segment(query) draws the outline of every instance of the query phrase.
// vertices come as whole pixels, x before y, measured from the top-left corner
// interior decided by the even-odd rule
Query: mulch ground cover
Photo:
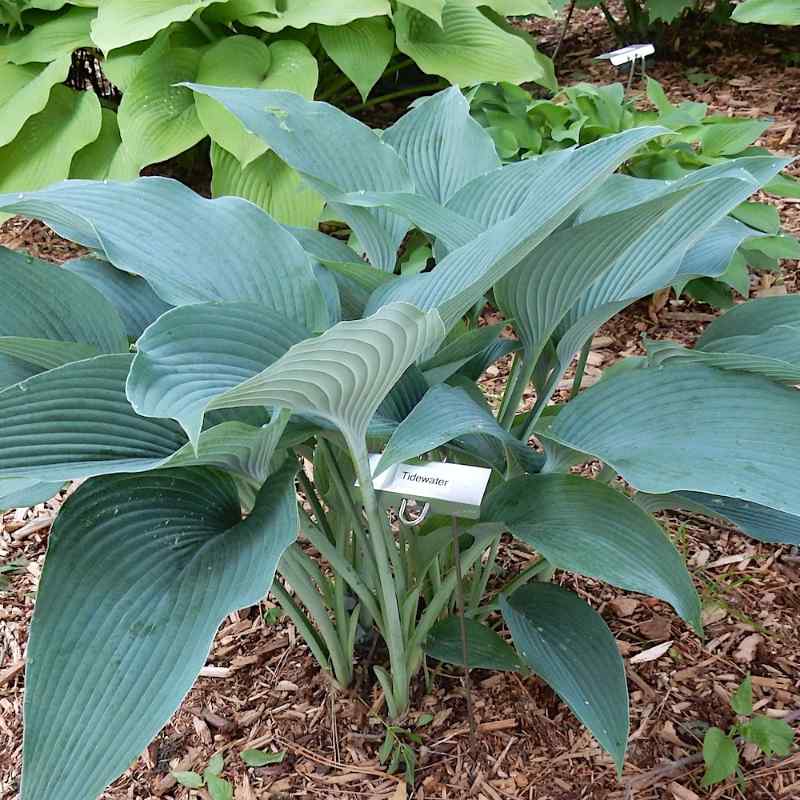
[[[201,770],[216,751],[225,754],[224,776],[234,784],[236,800],[289,797],[332,798],[456,798],[558,800],[741,798],[800,798],[800,751],[781,759],[764,759],[748,746],[743,751],[743,780],[701,790],[701,741],[707,724],[726,728],[733,720],[728,698],[747,673],[752,673],[756,710],[775,717],[800,710],[800,644],[796,635],[800,603],[800,557],[792,547],[758,544],[718,521],[691,514],[663,514],[660,519],[686,558],[704,603],[705,641],[694,636],[662,601],[619,591],[597,582],[560,573],[556,578],[590,602],[608,620],[626,660],[631,698],[631,739],[622,782],[616,779],[610,760],[549,688],[536,678],[474,670],[474,703],[479,735],[471,747],[460,671],[441,665],[432,669],[428,688],[418,682],[408,723],[421,737],[414,789],[386,772],[376,757],[386,731],[369,669],[359,666],[353,689],[340,691],[323,676],[290,622],[274,618],[269,600],[225,619],[205,669],[178,712],[137,761],[103,796],[104,800],[181,800],[208,795],[176,785],[171,770]],[[800,67],[787,64],[761,29],[745,33],[739,28],[687,39],[681,61],[660,60],[649,72],[664,84],[672,100],[701,100],[719,112],[776,119],[762,142],[779,153],[800,154]],[[51,522],[65,496],[33,508],[13,510],[0,517],[0,564],[17,561],[17,570],[6,574],[10,587],[0,595],[0,799],[18,799],[26,639]],[[620,357],[640,353],[642,336],[692,342],[716,313],[710,307],[673,297],[639,302],[602,328],[595,340],[584,384],[588,385]],[[598,12],[576,12],[561,49],[561,81],[615,79],[610,66],[592,57],[615,45]],[[37,223],[14,219],[0,228],[0,243],[57,263],[81,253]],[[781,278],[768,274],[752,278],[752,296],[798,291],[798,263],[788,263]],[[250,748],[286,752],[283,762],[260,768],[246,768],[238,753]],[[501,551],[501,563],[508,572],[521,570],[533,555],[508,540]],[[775,199],[786,230],[800,235],[800,201]],[[490,399],[498,396],[508,368],[499,363],[481,381]],[[559,36],[559,23],[534,23],[544,50],[551,52]],[[701,87],[688,80],[690,71],[714,76]],[[394,108],[376,110],[392,117]]]

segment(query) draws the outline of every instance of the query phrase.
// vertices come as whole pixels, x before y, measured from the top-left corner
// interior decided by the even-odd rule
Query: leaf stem
[[[393,689],[393,697],[397,715],[407,711],[409,700],[409,674],[406,656],[406,645],[403,635],[401,615],[398,601],[399,589],[390,561],[386,538],[385,523],[381,515],[372,481],[365,441],[364,444],[349,443],[370,530],[370,539],[375,557],[382,600],[384,628],[383,632],[389,652]]]
[[[589,354],[591,349],[592,337],[589,337],[580,352],[571,390],[570,395],[570,400],[574,399],[580,391],[582,379],[584,374]]]
[[[457,517],[452,516],[452,529],[456,582],[456,599],[459,617],[462,657],[464,664],[464,685],[470,736],[470,747],[474,749],[476,745],[477,729],[474,713],[469,663],[469,654],[465,616],[465,606],[458,526]]]
[[[442,80],[423,85],[408,87],[385,94],[345,109],[346,113],[351,114],[357,111],[362,111],[384,102],[388,102],[397,99],[413,95],[418,95],[427,92],[432,92],[444,88],[448,85],[445,81]]]

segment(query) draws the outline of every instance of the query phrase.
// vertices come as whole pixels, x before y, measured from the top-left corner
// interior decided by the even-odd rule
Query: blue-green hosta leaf
[[[141,56],[141,63],[123,96],[118,111],[118,122],[122,140],[132,162],[139,168],[169,159],[189,149],[203,139],[206,132],[198,117],[193,93],[180,83],[195,79],[199,68],[202,52],[199,48],[177,47],[164,50],[153,47]]]
[[[160,299],[143,278],[118,269],[105,260],[88,256],[68,261],[63,265],[62,270],[76,274],[93,287],[115,308],[122,321],[126,335],[132,339],[137,340],[146,327],[172,307]],[[98,306],[94,304],[92,313],[96,314]]]
[[[173,22],[187,20],[197,12],[221,0],[104,0],[99,6],[99,12],[92,25],[92,41],[105,53],[111,50],[136,42],[150,39]]]
[[[614,638],[599,614],[576,595],[559,586],[547,583],[533,583],[519,589],[501,601],[502,612],[522,659],[547,683],[551,686],[612,757],[619,774],[622,768],[629,730],[628,694],[623,663]]]
[[[322,25],[317,28],[320,41],[328,56],[355,85],[364,101],[375,84],[381,77],[393,54],[395,41],[394,33],[385,16],[378,16],[362,19],[357,19],[346,24],[333,27]]]
[[[470,330],[444,345],[436,354],[421,365],[426,377],[431,386],[446,380],[468,362],[485,352],[495,343],[503,328],[503,324],[497,325],[487,325]]]
[[[546,474],[515,479],[502,485],[486,498],[481,519],[506,523],[511,532],[531,546],[554,566],[602,580],[624,589],[656,596],[672,604],[685,621],[700,634],[700,602],[682,558],[653,518],[621,493],[599,482],[572,475]]]
[[[154,420],[136,415],[125,396],[125,382],[133,357],[125,354],[102,356],[69,364],[34,376],[0,392],[0,477],[30,476],[45,481],[58,481],[102,474],[139,471],[155,467],[180,449],[187,441],[178,426],[168,420]]]
[[[469,181],[501,166],[492,140],[480,124],[471,117],[467,101],[456,86],[424,100],[384,132],[383,140],[393,147],[407,164],[417,191],[443,205]]]
[[[25,380],[38,373],[40,369],[32,364],[18,360],[18,359],[0,354],[0,390]]]
[[[620,264],[627,264],[634,251],[648,252],[647,242],[662,231],[664,217],[670,209],[683,201],[691,190],[682,190],[558,232],[549,237],[494,286],[495,299],[507,318],[515,320],[515,328],[530,358],[535,361],[548,339],[578,298],[596,281]]]
[[[762,375],[772,380],[793,385],[800,383],[800,326],[781,325],[770,329],[766,334],[737,336],[716,340],[701,348],[688,349],[675,342],[667,341],[648,341],[647,346],[650,363],[657,366],[667,363],[671,365],[678,363],[700,363],[726,370],[748,372]]]
[[[304,183],[300,175],[279,158],[274,152],[267,152],[251,161],[245,168],[233,155],[212,141],[211,149],[212,177],[212,197],[239,196],[253,202],[281,224],[316,228],[324,206],[324,198]]]
[[[327,103],[311,102],[290,92],[191,85],[195,92],[207,95],[219,101],[241,120],[245,127],[261,138],[288,164],[304,176],[313,188],[329,200],[341,194],[360,191],[407,192],[414,188],[406,166],[398,154],[365,125]],[[408,229],[405,221],[385,210],[355,208],[331,202],[330,210],[350,225],[375,266],[392,272],[398,247]]]
[[[260,601],[270,588],[280,556],[297,536],[298,522],[292,467],[273,475],[260,491],[251,514],[243,522],[235,483],[222,473],[200,468],[98,478],[82,486],[63,506],[52,531],[31,630],[26,681],[23,788],[24,800],[54,800],[68,796],[77,800],[91,800],[128,767],[178,707],[205,662],[217,627],[227,614]]]
[[[97,13],[96,9],[71,7],[61,15],[51,17],[31,28],[29,32],[5,45],[0,45],[0,63],[9,62],[14,64],[49,63],[65,55],[71,55],[74,50],[94,46],[89,35],[91,21]]]
[[[736,498],[764,505],[791,514],[800,515],[800,491],[793,477],[800,468],[800,429],[795,422],[800,411],[800,393],[758,376],[733,373],[698,365],[631,371],[597,383],[563,408],[543,435],[563,445],[603,460],[639,490],[657,494],[675,491],[694,491]]]
[[[513,453],[520,446],[525,447],[498,423],[489,410],[475,402],[464,389],[440,384],[431,388],[406,418],[402,420],[387,444],[382,457],[373,474],[379,474],[395,464],[417,457],[453,440],[469,436],[491,437]]]
[[[704,235],[698,242],[688,249],[677,272],[678,279],[681,283],[689,280],[696,276],[719,276],[723,275],[737,250],[743,242],[754,237],[762,237],[766,235],[749,227],[729,216],[725,216]]]
[[[270,46],[252,36],[238,35],[221,39],[208,49],[201,58],[196,78],[199,83],[217,86],[230,86],[267,89],[293,89],[311,99],[317,86],[318,68],[316,60],[305,45],[297,41],[279,41]],[[216,100],[206,95],[197,95],[195,101],[198,117],[213,141],[235,156],[244,168],[267,150],[267,145],[260,138],[246,131],[243,123]]]
[[[747,0],[736,7],[731,15],[733,19],[741,23],[755,23],[771,25],[782,25],[795,26],[800,25],[800,9],[794,0]]]
[[[71,61],[69,55],[65,54],[45,66],[37,65],[18,66],[11,64],[0,64],[0,147],[13,141],[28,119],[45,108],[52,89],[55,85],[64,81],[68,74]]]
[[[309,259],[294,237],[254,205],[238,198],[204,199],[177,181],[160,178],[142,178],[127,184],[68,181],[43,191],[0,198],[0,209],[42,219],[65,237],[101,252],[117,268],[142,276],[163,300],[174,305],[221,300],[236,300],[260,302],[316,331],[327,327],[327,309]]]
[[[800,326],[800,295],[793,294],[785,296],[758,298],[736,306],[712,322],[705,330],[695,345],[705,350],[720,340],[738,336],[759,336],[765,334],[771,329],[778,326]]]
[[[289,408],[296,412],[313,414],[334,425],[342,432],[352,450],[362,449],[370,421],[381,403],[406,370],[425,351],[436,346],[444,336],[443,326],[436,311],[424,313],[407,304],[390,304],[366,319],[339,323],[318,337],[298,343],[267,369],[213,400],[208,408],[233,408],[243,406],[272,406]]]
[[[196,450],[192,444],[188,443],[158,467],[171,468],[199,465],[215,467],[238,475],[260,486],[268,477],[271,471],[273,455],[286,429],[290,414],[287,410],[275,414],[268,424],[258,427],[235,421],[223,422],[202,432],[199,437]]]
[[[513,648],[492,629],[472,619],[465,619],[464,623],[466,630],[468,667],[473,668],[509,671],[520,671],[524,666]],[[456,616],[450,616],[438,623],[432,628],[424,647],[426,655],[446,663],[464,666],[461,632],[461,620]]]
[[[95,356],[99,354],[97,348],[92,345],[82,343],[58,341],[50,339],[9,336],[0,336],[0,354],[7,356],[37,367],[42,370],[48,370],[75,361],[81,360]]]
[[[539,179],[529,182],[523,199],[516,211],[467,244],[449,253],[432,272],[402,278],[378,290],[370,299],[369,310],[373,310],[388,302],[399,301],[413,302],[418,308],[437,308],[446,324],[451,324],[472,306],[486,291],[506,274],[551,233],[580,205],[586,194],[599,184],[632,152],[644,142],[660,133],[660,128],[639,128],[597,142],[565,155],[557,173],[545,169]],[[469,190],[469,183],[461,192]]]
[[[66,178],[69,174],[72,161],[76,153],[98,137],[101,126],[101,108],[97,96],[90,92],[77,92],[64,86],[54,86],[51,92],[49,101],[45,109],[28,118],[16,139],[0,149],[0,193],[36,189]]]
[[[199,436],[207,406],[212,399],[258,374],[282,356],[294,345],[308,338],[309,334],[303,327],[259,304],[231,302],[194,304],[170,310],[149,327],[137,343],[137,351],[127,382],[127,395],[136,412],[147,417],[172,418],[179,422],[194,442]]]
[[[447,0],[442,10],[441,24],[415,9],[401,3],[393,16],[399,50],[411,57],[424,72],[445,77],[450,83],[467,86],[487,81],[507,81],[513,83],[544,80],[546,76],[532,47],[522,39],[505,31],[489,19],[468,0]]]
[[[97,354],[127,352],[128,343],[121,319],[114,307],[95,289],[79,277],[57,266],[36,259],[26,254],[0,247],[0,283],[3,288],[0,298],[0,341],[5,337],[17,337],[76,344],[90,345]]]
[[[28,508],[52,498],[63,486],[63,482],[42,482],[32,478],[0,478],[0,514],[8,509],[19,508]]]
[[[724,518],[738,526],[746,534],[760,541],[796,545],[800,545],[800,516],[780,512],[766,506],[733,498],[697,492],[676,492],[658,495],[639,492],[633,497],[635,502],[650,513],[668,509],[679,509]]]

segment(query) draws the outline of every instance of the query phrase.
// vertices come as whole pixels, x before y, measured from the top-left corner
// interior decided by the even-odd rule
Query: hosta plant
[[[724,265],[726,215],[785,166],[786,161],[759,154],[704,168],[643,199],[612,173],[662,128],[638,128],[582,146],[501,167],[490,136],[470,117],[465,99],[455,88],[433,96],[380,135],[329,105],[286,92],[195,86],[191,90],[221,102],[325,198],[329,215],[346,223],[367,259],[339,240],[311,230],[283,227],[255,205],[239,198],[205,199],[170,179],[144,178],[128,183],[68,181],[43,190],[0,197],[2,210],[40,219],[92,253],[59,269],[18,252],[0,250],[4,292],[0,297],[0,492],[4,505],[41,500],[72,479],[86,479],[63,505],[51,533],[30,634],[26,680],[23,800],[92,799],[140,753],[189,691],[224,615],[273,593],[325,671],[341,686],[351,681],[358,642],[380,639],[374,669],[390,718],[399,723],[411,705],[416,677],[428,656],[486,668],[532,670],[557,691],[621,769],[629,731],[625,669],[613,636],[595,609],[558,583],[559,571],[571,571],[666,600],[699,635],[701,606],[683,560],[648,509],[687,506],[725,515],[757,539],[800,542],[800,493],[793,478],[800,464],[799,396],[786,378],[798,350],[783,350],[784,372],[761,368],[774,354],[750,357],[759,336],[771,348],[775,330],[788,334],[800,319],[794,296],[779,306],[747,305],[722,320],[698,353],[663,353],[660,362],[637,361],[561,406],[548,405],[561,377],[601,324],[633,301],[692,272],[714,276]],[[439,512],[417,527],[401,524],[372,479],[393,465],[432,457],[492,471],[478,519],[451,519]],[[487,365],[513,351],[513,368],[499,408],[491,408],[475,384]],[[503,577],[496,569],[500,537],[508,531],[536,555],[520,573]],[[412,237],[426,239],[431,255],[419,272],[397,255]],[[500,339],[500,327],[475,324],[489,296],[517,335]],[[468,654],[456,645],[460,624],[451,614],[456,593],[463,597]],[[602,461],[598,480],[570,473],[573,464]],[[525,388],[534,386],[534,407],[520,407]],[[631,499],[616,476],[640,491]]]
[[[315,227],[324,201],[304,185],[290,168],[214,100],[176,85],[184,81],[296,91],[310,99],[315,95],[352,107],[376,89],[377,96],[419,93],[445,81],[468,86],[485,80],[538,81],[554,87],[552,64],[536,50],[530,37],[509,27],[503,14],[535,13],[553,16],[547,0],[439,0],[411,3],[370,0],[326,2],[302,0],[155,0],[70,0],[66,2],[3,0],[0,4],[0,193],[36,189],[65,178],[128,180],[137,176],[143,168],[188,153],[184,159],[211,158],[213,196],[236,195],[248,198],[282,222]],[[398,71],[413,64],[433,78],[419,77],[397,90]],[[98,97],[92,89],[102,88],[103,77],[122,94]],[[99,59],[102,77],[95,75],[94,59]]]
[[[620,169],[630,187],[637,186],[643,200],[650,192],[661,192],[666,181],[678,180],[702,168],[747,156],[770,154],[768,150],[753,144],[770,126],[771,120],[708,114],[707,104],[694,102],[671,103],[657,80],[647,78],[647,95],[653,110],[639,110],[635,98],[627,97],[622,84],[594,85],[581,83],[567,88],[552,100],[535,99],[525,89],[509,84],[485,84],[471,91],[471,108],[474,117],[491,133],[501,158],[508,162],[586,143],[641,126],[660,125],[670,131],[644,143]],[[675,290],[724,309],[733,305],[734,290],[746,298],[749,293],[749,269],[780,270],[781,259],[800,257],[800,245],[795,238],[782,233],[776,208],[768,203],[747,201],[732,210],[725,230],[739,241],[726,268],[716,281],[708,278],[677,282]],[[800,183],[790,175],[778,174],[763,187],[768,193],[784,197],[800,198]]]

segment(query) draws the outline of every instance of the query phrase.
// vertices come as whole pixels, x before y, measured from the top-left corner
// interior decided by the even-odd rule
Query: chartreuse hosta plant
[[[555,88],[552,63],[535,49],[533,39],[522,31],[510,29],[504,14],[554,14],[547,0],[332,0],[0,0],[0,193],[37,189],[65,178],[130,180],[145,167],[177,156],[200,145],[211,156],[213,196],[238,195],[252,200],[281,222],[315,227],[324,203],[319,194],[307,188],[290,168],[214,100],[175,85],[183,81],[271,89],[284,89],[350,106],[372,95],[419,93],[445,81],[464,86],[486,81],[536,81]],[[98,98],[91,89],[103,82],[84,68],[87,50],[100,59],[102,74],[121,94],[121,99]],[[412,64],[431,76],[397,89],[397,71]],[[72,77],[87,81],[88,92],[64,86],[77,51]]]
[[[614,179],[638,188],[642,200],[651,192],[660,193],[665,184],[703,168],[748,155],[769,155],[769,151],[753,144],[769,127],[773,120],[707,115],[707,104],[694,102],[671,103],[658,81],[647,78],[647,96],[655,110],[641,111],[634,99],[626,98],[623,84],[595,85],[581,83],[567,88],[552,100],[537,99],[520,87],[509,84],[484,84],[470,92],[472,115],[492,134],[500,157],[510,162],[597,140],[635,127],[659,125],[669,129],[665,134],[645,142],[620,170],[626,176]],[[731,211],[725,234],[739,241],[726,268],[716,281],[706,277],[675,282],[676,294],[684,293],[722,309],[733,306],[733,290],[747,298],[750,288],[749,269],[780,270],[781,259],[800,257],[800,242],[782,232],[776,208],[767,202],[744,202]],[[800,182],[788,175],[778,174],[763,187],[766,192],[778,196],[800,198]]]
[[[774,351],[776,335],[790,336],[800,319],[796,297],[746,305],[711,327],[698,352],[668,351],[618,373],[557,408],[546,405],[564,371],[600,325],[629,303],[688,274],[718,275],[733,245],[723,234],[728,213],[786,165],[783,160],[756,155],[700,170],[643,198],[611,174],[661,128],[639,128],[580,147],[501,167],[490,136],[469,116],[467,103],[455,88],[433,96],[380,135],[332,107],[286,92],[193,86],[193,92],[217,99],[325,198],[330,215],[347,223],[368,258],[320,232],[282,227],[256,206],[237,198],[205,200],[177,182],[151,177],[128,183],[69,181],[43,190],[0,197],[2,211],[39,218],[92,253],[61,268],[0,249],[0,421],[0,492],[5,506],[44,499],[70,479],[87,479],[66,501],[53,527],[29,639],[22,800],[92,799],[142,751],[191,688],[222,617],[273,592],[325,670],[342,686],[351,680],[356,642],[377,635],[386,645],[375,669],[391,718],[402,720],[425,655],[462,662],[451,612],[459,569],[465,576],[469,666],[532,670],[555,689],[621,768],[629,731],[624,663],[602,618],[578,596],[547,579],[566,569],[661,598],[700,634],[699,597],[676,549],[647,509],[690,506],[726,516],[759,539],[800,542],[800,444],[797,347]],[[492,469],[492,478],[477,521],[434,516],[418,529],[396,524],[373,485],[368,454],[383,452],[377,471],[430,454]],[[493,576],[501,534],[507,530],[537,553],[539,560],[508,582]],[[511,351],[515,360],[506,393],[496,415],[475,386],[486,365]],[[398,273],[398,248],[409,233],[428,240],[435,265],[426,271]],[[499,329],[473,323],[488,297],[503,311],[519,340],[498,339]],[[572,464],[601,460],[603,481],[568,474]],[[618,474],[640,492],[633,499],[604,480]],[[531,410],[519,414],[520,397],[531,383],[539,399]],[[512,634],[515,650],[495,630],[503,622]],[[308,555],[310,545],[330,569]]]

